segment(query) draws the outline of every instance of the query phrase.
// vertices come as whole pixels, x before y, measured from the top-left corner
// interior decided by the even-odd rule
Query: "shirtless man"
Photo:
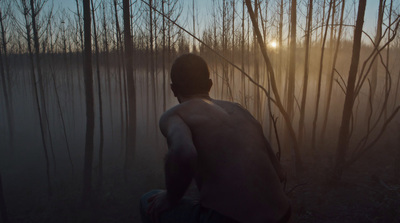
[[[213,83],[209,78],[209,72],[206,62],[200,57],[193,54],[184,54],[175,60],[171,70],[171,88],[180,103],[163,114],[159,123],[162,134],[166,137],[169,149],[165,163],[166,190],[153,191],[146,194],[141,198],[141,212],[143,222],[171,222],[175,223],[206,222],[231,222],[252,223],[287,222],[290,217],[290,205],[280,183],[284,176],[283,171],[270,145],[264,136],[260,123],[245,109],[238,104],[209,98],[209,91]],[[200,192],[200,201],[196,202],[187,198],[183,197],[193,178]]]

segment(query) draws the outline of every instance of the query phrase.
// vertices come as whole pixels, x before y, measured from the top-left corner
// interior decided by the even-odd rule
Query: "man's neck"
[[[212,100],[210,96],[208,95],[210,94],[193,94],[195,95],[183,96],[179,96],[177,97],[179,102],[180,103],[181,103],[194,99],[201,99]]]

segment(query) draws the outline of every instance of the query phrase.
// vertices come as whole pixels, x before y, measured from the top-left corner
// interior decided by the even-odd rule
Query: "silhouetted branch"
[[[371,143],[370,143],[362,150],[354,156],[353,156],[346,162],[345,166],[347,167],[349,166],[359,159],[362,155],[373,147],[379,140],[385,131],[387,127],[399,111],[400,110],[400,106],[399,105],[384,123],[379,133]]]
[[[280,161],[281,159],[281,148],[280,141],[277,129],[277,125],[276,125],[278,118],[278,117],[275,118],[273,114],[270,114],[273,124],[274,128],[274,130],[277,142],[278,148],[278,152],[276,154],[278,160]]]
[[[164,17],[180,29],[198,41],[215,54],[226,62],[231,65],[238,70],[244,75],[248,78],[248,80],[262,90],[269,99],[276,105],[276,101],[271,97],[266,89],[252,78],[242,69],[236,65],[234,64],[228,59],[223,56],[203,41],[181,26],[175,21],[171,19],[167,16],[155,8],[151,7],[154,11],[160,14],[160,15]],[[150,6],[148,3],[143,0],[141,0],[142,2],[148,6]]]

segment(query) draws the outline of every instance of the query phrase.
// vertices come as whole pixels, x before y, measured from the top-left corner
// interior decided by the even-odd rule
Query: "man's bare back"
[[[279,166],[274,167],[267,150],[271,148],[264,137],[260,123],[252,117],[249,112],[237,104],[225,101],[214,100],[206,98],[193,98],[178,105],[166,112],[160,120],[160,126],[163,132],[167,131],[170,126],[175,124],[174,121],[181,119],[191,132],[193,142],[197,155],[196,169],[194,177],[200,193],[201,204],[205,207],[212,209],[241,222],[275,222],[283,216],[289,207],[289,203],[284,193],[276,170]]]
[[[207,64],[201,57],[193,54],[184,54],[176,59],[171,69],[171,89],[180,104],[172,108],[163,114],[160,120],[160,130],[167,140],[168,150],[165,161],[165,174],[166,190],[151,191],[141,197],[141,213],[143,222],[180,222],[184,223],[199,222],[215,223],[228,222],[256,223],[275,222],[288,222],[290,215],[290,205],[280,183],[285,176],[279,162],[264,135],[261,125],[246,109],[235,103],[210,99],[209,94],[212,84]],[[194,178],[200,193],[200,204],[196,204],[184,197],[186,191]]]

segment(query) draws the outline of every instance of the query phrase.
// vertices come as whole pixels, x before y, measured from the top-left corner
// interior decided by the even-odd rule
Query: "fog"
[[[317,8],[328,13],[328,4],[317,4],[314,9],[314,27],[307,45],[305,20],[308,4],[299,3],[298,27],[296,44],[291,48],[289,3],[284,11],[280,1],[259,1],[255,10],[259,17],[259,29],[267,45],[265,50],[257,40],[255,27],[247,13],[244,2],[227,0],[216,4],[210,15],[212,22],[202,24],[197,32],[186,32],[174,22],[182,22],[183,28],[194,26],[199,19],[194,13],[184,19],[177,19],[184,13],[189,13],[178,0],[158,2],[169,6],[167,13],[172,22],[154,11],[152,15],[146,3],[131,4],[132,58],[127,60],[127,49],[122,29],[122,1],[94,1],[96,26],[99,52],[96,54],[95,37],[92,31],[92,71],[94,107],[93,157],[85,156],[87,127],[87,98],[85,80],[86,76],[82,14],[82,3],[77,1],[78,10],[71,13],[61,9],[52,12],[45,1],[33,1],[39,5],[46,4],[38,17],[39,25],[35,28],[32,18],[23,14],[24,9],[33,10],[25,1],[2,3],[2,28],[1,66],[0,121],[0,176],[5,205],[0,204],[1,222],[140,222],[139,197],[151,189],[165,189],[163,168],[167,145],[158,127],[158,120],[164,111],[179,104],[170,89],[169,71],[174,59],[183,53],[194,52],[207,61],[213,85],[209,95],[213,98],[242,104],[260,123],[275,152],[280,152],[280,161],[288,175],[285,190],[292,203],[294,222],[397,222],[400,218],[400,113],[400,63],[400,39],[397,33],[399,22],[398,3],[386,3],[385,14],[379,24],[384,24],[379,39],[364,32],[359,48],[356,43],[355,31],[358,4],[346,5],[347,19],[340,21],[341,1],[332,1],[335,5],[333,22],[316,12]],[[84,161],[94,159],[89,171],[92,177],[89,201],[84,199]],[[128,88],[134,86],[136,102],[134,134],[129,134],[129,106],[135,101],[129,97]],[[361,52],[356,72],[352,72],[356,50]],[[129,84],[127,64],[133,65],[133,85]],[[126,162],[129,151],[133,151],[133,161],[130,167]],[[279,35],[279,19],[286,31]],[[187,194],[196,194],[196,188],[192,185]],[[103,125],[103,148],[101,144],[101,121]],[[135,137],[135,145],[129,147],[129,140]],[[354,87],[350,86],[352,75],[355,79]],[[373,43],[380,40],[378,48],[374,48]],[[323,33],[329,37],[323,41]],[[325,31],[324,21],[329,26]],[[40,35],[34,34],[37,27]],[[200,38],[202,43],[192,38]]]

